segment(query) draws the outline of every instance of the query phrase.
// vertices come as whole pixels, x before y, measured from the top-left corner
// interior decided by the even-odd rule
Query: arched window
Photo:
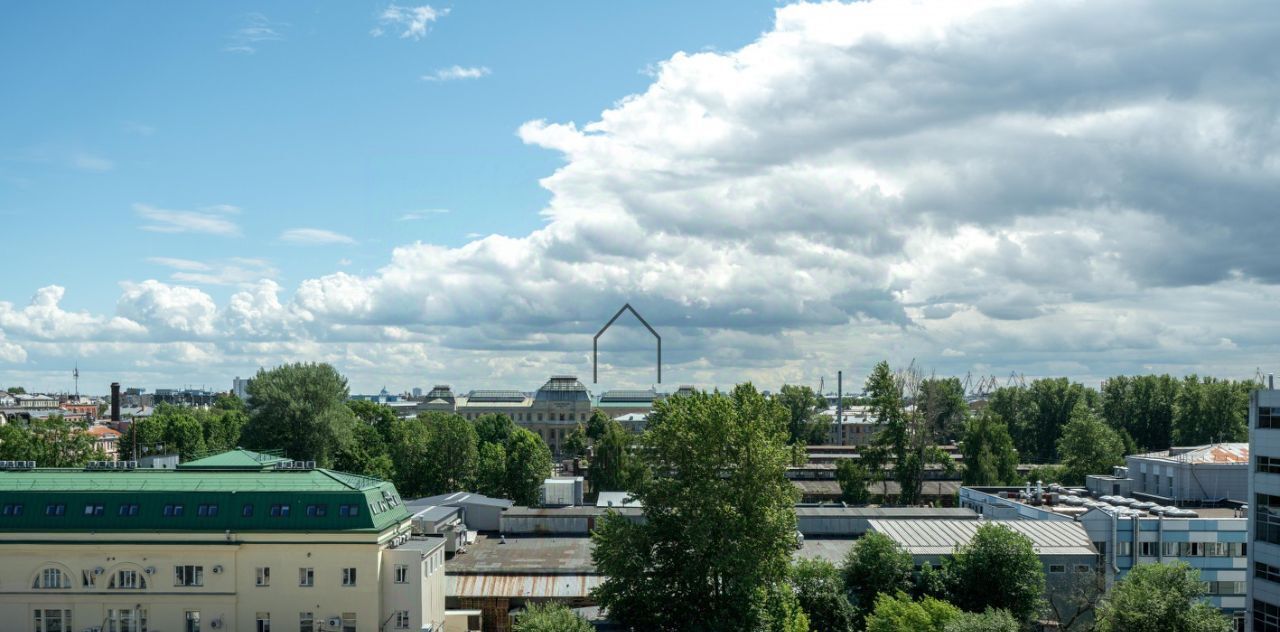
[[[141,571],[133,569],[121,569],[112,574],[109,582],[108,589],[117,590],[142,590],[147,588],[144,574]]]
[[[42,569],[34,578],[32,587],[36,589],[67,589],[71,588],[71,579],[68,572],[61,568],[53,566],[49,566]]]

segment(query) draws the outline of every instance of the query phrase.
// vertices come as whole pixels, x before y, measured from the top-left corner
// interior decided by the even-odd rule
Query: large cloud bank
[[[565,164],[541,182],[552,194],[544,228],[524,236],[488,236],[455,249],[420,242],[395,248],[388,263],[372,276],[331,273],[287,290],[267,280],[219,305],[201,290],[151,281],[125,284],[114,316],[61,311],[62,288],[44,288],[27,307],[0,302],[0,364],[13,373],[66,356],[70,346],[118,359],[126,371],[223,376],[227,370],[302,358],[333,361],[365,385],[388,379],[401,386],[439,381],[530,387],[551,370],[589,373],[590,335],[626,300],[665,332],[669,377],[702,383],[808,381],[842,368],[857,374],[879,358],[919,361],[938,370],[1098,376],[1120,371],[1196,371],[1248,376],[1277,352],[1280,213],[1280,5],[1274,3],[877,1],[851,4],[794,4],[779,9],[774,29],[738,51],[676,54],[658,66],[652,84],[583,125],[532,120],[518,129],[522,141],[561,153]],[[651,380],[646,341],[632,330],[616,335],[611,379],[633,383]]]

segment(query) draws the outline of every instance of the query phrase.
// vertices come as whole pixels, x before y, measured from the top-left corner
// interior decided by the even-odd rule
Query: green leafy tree
[[[638,469],[642,467],[632,453],[633,436],[616,421],[610,420],[609,424],[600,438],[596,441],[594,457],[591,461],[588,473],[592,490],[596,492],[609,491],[629,491],[639,482],[636,478]]]
[[[1018,622],[1008,611],[997,609],[989,609],[980,613],[962,612],[944,625],[944,632],[1018,632],[1021,628]]]
[[[1101,414],[1108,424],[1132,438],[1136,448],[1143,450],[1165,449],[1170,446],[1176,405],[1181,389],[1179,381],[1168,375],[1147,375],[1143,376],[1118,376],[1105,381],[1101,391]]]
[[[1123,443],[1116,431],[1098,419],[1096,415],[1085,406],[1079,405],[1073,413],[1070,421],[1065,428],[1059,443],[1059,451],[1066,475],[1064,483],[1071,484],[1083,484],[1085,476],[1092,474],[1110,474],[1113,466],[1123,463]]]
[[[796,545],[795,490],[786,478],[788,413],[778,402],[765,398],[749,383],[724,394],[699,393],[657,401],[637,453],[653,477],[633,492],[644,507],[644,523],[636,523],[611,512],[598,522],[594,537],[593,561],[606,579],[592,594],[614,619],[634,629],[731,631],[777,628],[781,619],[790,630],[800,626],[798,618],[778,615],[786,607],[768,607],[776,599],[784,599],[789,562]]]
[[[895,595],[881,594],[876,598],[873,611],[866,617],[866,632],[942,632],[948,623],[960,615],[960,610],[947,602],[927,597],[919,601],[914,601],[904,592],[899,591]]]
[[[495,443],[481,443],[478,450],[476,489],[480,494],[493,497],[501,498],[506,496],[506,452],[503,445]]]
[[[478,459],[477,436],[476,428],[471,422],[456,414],[440,412],[427,412],[419,415],[428,433],[427,450],[431,457],[427,464],[427,493],[431,495],[470,490],[475,482]]]
[[[1032,455],[1035,463],[1056,462],[1058,441],[1065,427],[1080,404],[1090,407],[1091,399],[1096,399],[1095,392],[1065,378],[1037,379],[1029,386],[1029,394],[1035,406],[1034,426],[1031,430],[1032,449],[1026,453]],[[1024,449],[1018,445],[1021,454]]]
[[[382,435],[374,426],[364,423],[356,423],[353,428],[351,440],[345,442],[339,448],[335,456],[334,468],[341,471],[354,473],[386,480],[394,480],[395,468]],[[403,495],[404,491],[398,489]]]
[[[811,628],[808,615],[804,610],[790,585],[781,583],[758,589],[754,605],[755,613],[750,617],[757,621],[756,629],[766,632],[810,632]]]
[[[213,408],[220,411],[236,411],[247,414],[247,408],[243,400],[233,393],[223,393],[216,396]]]
[[[927,412],[929,418],[924,421],[937,435],[940,439],[950,441],[957,439],[965,429],[965,423],[969,416],[969,409],[965,397],[963,385],[958,378],[929,378],[921,381],[917,401]]]
[[[542,486],[546,478],[551,475],[551,453],[544,441],[537,435],[523,428],[516,427],[506,445],[506,497],[521,505],[535,505],[540,502]]]
[[[875,435],[871,446],[863,449],[864,455],[875,454],[874,461],[892,460],[893,474],[900,487],[900,503],[906,505],[916,504],[921,500],[925,468],[930,464],[942,464],[950,469],[953,465],[945,452],[936,447],[940,430],[936,424],[950,404],[945,398],[933,396],[947,392],[943,387],[927,387],[930,382],[914,366],[896,376],[887,363],[882,361],[876,365],[867,380],[865,389],[871,402],[870,411],[881,428]],[[915,403],[909,409],[905,406],[907,401]],[[925,389],[933,389],[934,395],[927,394]]]
[[[365,400],[353,400],[346,403],[351,410],[357,421],[364,425],[374,428],[382,439],[383,444],[388,443],[391,439],[397,416],[394,410],[387,405]]]
[[[204,438],[206,453],[219,453],[234,449],[239,446],[243,429],[248,422],[248,415],[242,407],[224,407],[216,406],[211,410],[197,417],[201,424]],[[235,397],[236,402],[241,401]]]
[[[882,593],[893,594],[911,589],[913,562],[910,553],[902,549],[892,538],[877,532],[870,532],[854,543],[846,557],[843,569],[845,586],[855,604],[865,612],[872,608],[877,596]]]
[[[561,446],[564,453],[571,458],[580,458],[586,455],[589,443],[584,425],[579,423],[574,430],[569,432]]]
[[[943,568],[948,578],[952,603],[967,611],[978,612],[991,608],[1008,610],[1018,621],[1029,622],[1039,615],[1044,605],[1045,579],[1043,568],[1030,539],[1000,524],[987,522],[979,527],[974,537],[967,545],[961,546],[953,556],[944,560]]]
[[[826,399],[814,391],[810,387],[784,384],[775,398],[787,409],[789,415],[788,432],[788,443],[802,445],[821,444],[827,439],[829,423],[822,415],[826,408]]]
[[[18,395],[19,394],[26,394],[27,392],[23,387],[19,386],[13,386],[6,389],[10,394]]]
[[[837,461],[836,472],[836,478],[841,488],[841,500],[846,503],[860,505],[869,503],[870,493],[868,487],[872,479],[870,474],[861,459],[850,458]]]
[[[918,597],[932,597],[948,601],[950,591],[949,580],[944,570],[925,561],[916,574],[913,594]]]
[[[527,604],[524,612],[516,616],[513,627],[513,632],[593,632],[594,628],[586,619],[575,613],[563,604],[554,602],[546,604],[531,603]]]
[[[812,632],[855,632],[857,628],[857,613],[846,595],[841,570],[828,561],[815,559],[799,559],[792,563],[789,577],[798,602],[809,618],[809,627]]]
[[[95,448],[92,437],[87,432],[87,423],[70,421],[56,415],[43,419],[33,419],[27,424],[10,423],[0,426],[0,460],[34,460],[39,467],[80,467],[89,461],[106,459],[105,454]]]
[[[1178,394],[1173,420],[1173,441],[1178,445],[1197,445],[1214,442],[1242,442],[1248,439],[1247,421],[1250,390],[1258,385],[1252,382],[1236,382],[1208,377],[1202,378],[1193,375],[1185,378]]]
[[[346,380],[329,364],[287,364],[270,370],[260,370],[248,385],[250,419],[244,429],[242,439],[252,449],[282,449],[286,456],[299,460],[314,460],[323,467],[330,467],[341,444],[350,439],[354,416],[346,404],[349,394]]]
[[[1023,386],[1009,386],[996,389],[989,397],[985,410],[995,415],[1004,421],[1013,440],[1015,449],[1025,459],[1038,459],[1034,436],[1035,422],[1037,411],[1035,403],[1027,387]]]
[[[191,460],[206,451],[203,428],[195,416],[188,411],[174,409],[167,420],[164,430],[164,440],[171,450],[175,450],[183,461]]]
[[[1140,565],[1129,571],[1125,578],[1116,583],[1098,608],[1096,628],[1097,632],[1161,632],[1175,630],[1182,632],[1229,632],[1234,629],[1230,619],[1203,599],[1204,586],[1199,577],[1199,571],[1182,562]]]
[[[404,497],[412,497],[428,495],[431,473],[429,463],[430,457],[430,430],[425,422],[418,418],[404,420],[394,419],[387,444],[387,450],[393,465],[393,481],[399,493]]]
[[[599,409],[595,409],[592,413],[586,426],[586,435],[592,441],[597,441],[602,437],[608,429],[611,421],[613,421],[609,416]]]
[[[1015,484],[1018,479],[1017,467],[1018,463],[1018,456],[1005,422],[988,409],[967,422],[961,448],[964,459],[963,483],[967,485],[1004,485]]]
[[[491,443],[505,446],[517,427],[507,415],[496,413],[486,413],[476,419],[475,424],[478,441],[482,443]]]

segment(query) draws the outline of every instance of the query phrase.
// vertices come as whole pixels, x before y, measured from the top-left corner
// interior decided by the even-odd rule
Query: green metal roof
[[[53,468],[0,471],[0,532],[43,532],[184,531],[201,532],[308,531],[381,531],[411,517],[392,484],[378,479],[323,469],[268,469],[260,461],[257,469],[249,469],[243,459],[257,453],[235,451],[192,462],[200,467],[172,470],[90,470]],[[356,507],[354,515],[344,515],[343,507]],[[215,463],[225,463],[222,469],[214,468]],[[181,515],[173,508],[182,505]],[[64,506],[57,516],[57,505]]]
[[[177,466],[181,469],[238,469],[261,470],[273,466],[277,463],[290,461],[286,457],[237,448],[230,451],[183,463]]]

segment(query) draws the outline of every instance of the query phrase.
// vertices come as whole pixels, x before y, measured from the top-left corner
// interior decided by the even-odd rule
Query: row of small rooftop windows
[[[0,509],[0,517],[18,517],[24,514],[24,503],[6,503]],[[198,504],[196,508],[196,515],[205,519],[219,516],[220,504]],[[176,503],[164,504],[162,512],[164,517],[181,517],[185,515],[186,504]],[[138,516],[140,512],[140,505],[136,503],[122,503],[117,506],[117,515],[121,517],[131,517]],[[106,507],[104,503],[86,503],[83,507],[83,516],[106,516]],[[45,507],[45,516],[56,517],[66,515],[67,503],[47,503]],[[314,518],[327,517],[328,504],[309,504],[306,508],[306,516]],[[291,504],[271,504],[269,511],[271,517],[282,518],[291,516]],[[360,516],[360,504],[339,504],[339,516],[347,518]],[[242,507],[241,515],[246,518],[253,517],[255,512],[255,504],[245,503]],[[381,509],[373,511],[375,514],[386,510],[386,501],[380,501]]]

